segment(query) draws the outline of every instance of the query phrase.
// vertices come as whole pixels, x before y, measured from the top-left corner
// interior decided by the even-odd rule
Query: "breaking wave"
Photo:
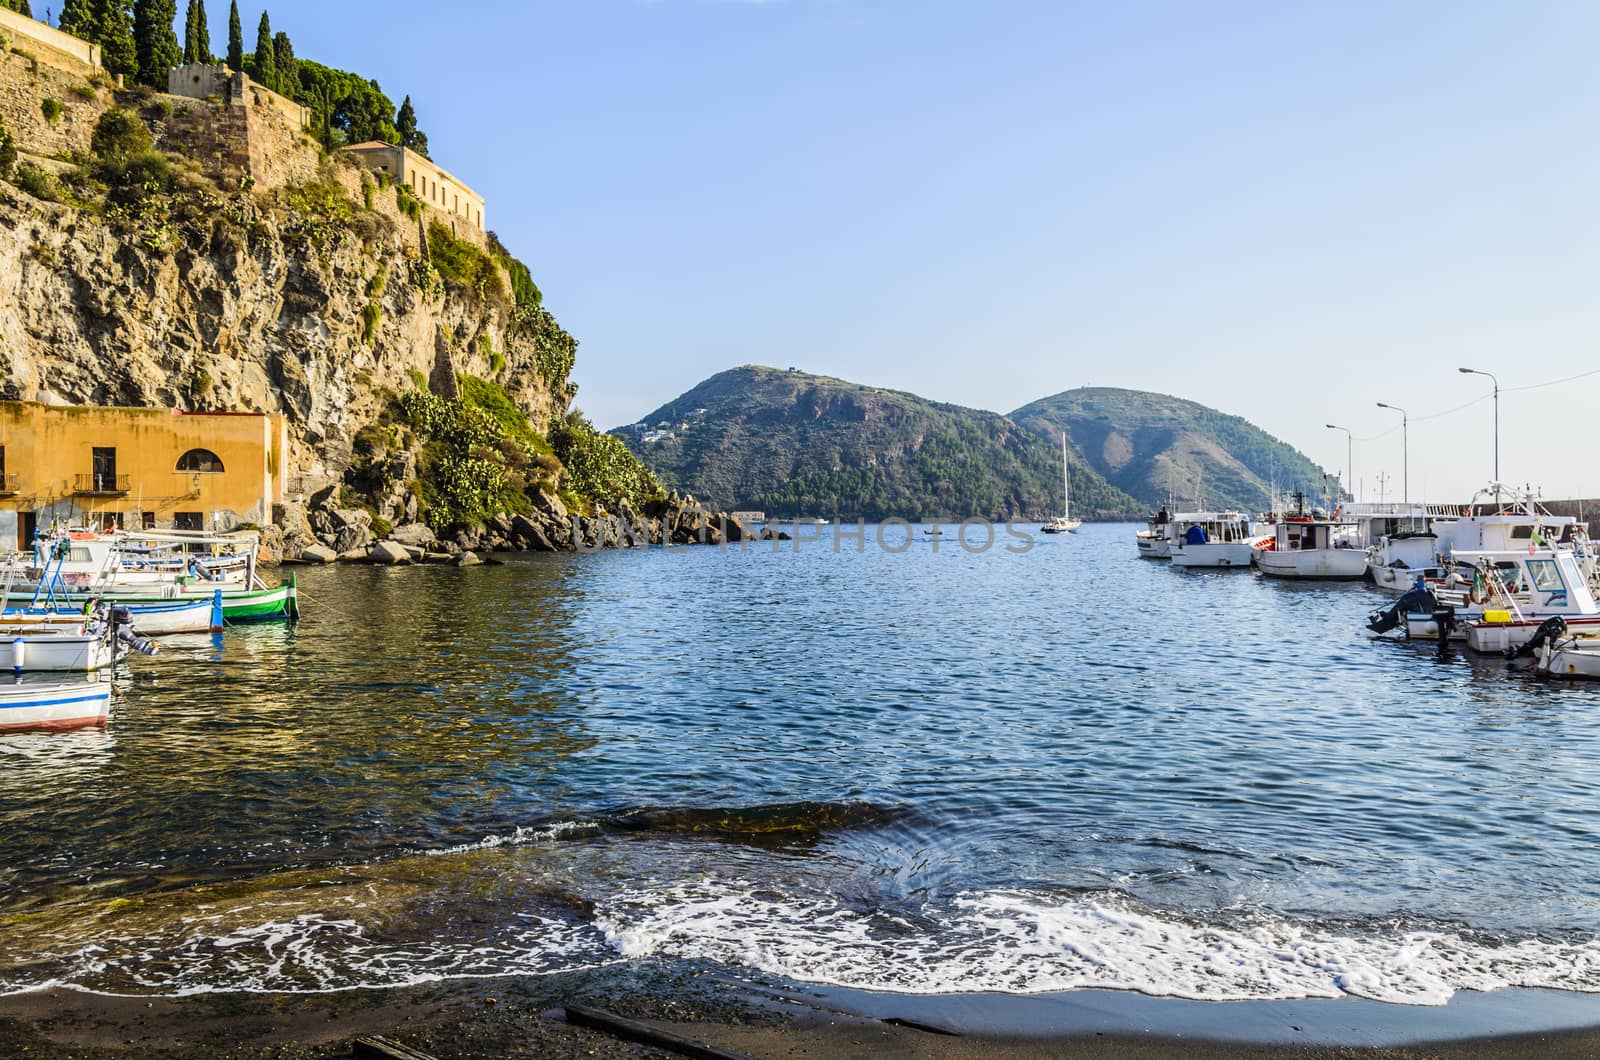
[[[751,887],[702,886],[665,892],[641,890],[600,906],[595,922],[623,957],[667,956],[716,960],[799,981],[860,989],[921,994],[983,992],[1038,993],[1098,987],[1201,1000],[1330,998],[1348,995],[1410,1005],[1443,1005],[1456,991],[1530,987],[1600,992],[1600,944],[1595,941],[1502,940],[1458,930],[1391,924],[1375,926],[1323,925],[1264,914],[1199,920],[1142,910],[1114,894],[1060,896],[1016,891],[964,894],[942,909],[924,908],[914,914],[857,910],[828,899],[794,900]]]

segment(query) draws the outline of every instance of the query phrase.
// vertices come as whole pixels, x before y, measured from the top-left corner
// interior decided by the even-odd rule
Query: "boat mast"
[[[1064,498],[1064,519],[1070,520],[1070,483],[1067,458],[1067,441],[1065,432],[1063,429],[1062,438],[1063,468]]]

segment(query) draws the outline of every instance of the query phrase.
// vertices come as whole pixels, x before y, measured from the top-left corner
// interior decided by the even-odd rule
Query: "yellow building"
[[[408,184],[416,198],[451,218],[457,218],[478,232],[484,232],[484,201],[482,197],[441,167],[424,156],[401,146],[375,141],[369,141],[344,149],[370,169],[385,174],[394,182]],[[455,233],[461,236],[461,229],[455,228]]]
[[[19,548],[30,547],[36,529],[54,522],[151,528],[228,529],[242,523],[269,524],[274,503],[282,503],[288,441],[286,423],[281,415],[245,413],[189,413],[161,409],[51,406],[21,402],[0,402],[0,549],[14,540]]]

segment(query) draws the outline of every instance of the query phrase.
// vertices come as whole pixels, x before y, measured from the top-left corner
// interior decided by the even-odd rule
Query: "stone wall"
[[[101,70],[100,47],[72,36],[22,14],[0,7],[0,34],[8,39],[10,46],[26,51],[40,62],[60,69],[70,74],[87,77]]]
[[[0,119],[12,133],[20,154],[45,156],[88,151],[94,125],[111,102],[111,92],[88,82],[89,69],[81,67],[76,73],[62,70],[27,55],[18,54],[7,49],[0,52]],[[55,99],[61,106],[61,113],[53,122],[44,117],[43,106],[45,99]]]
[[[245,73],[234,71],[223,65],[197,63],[175,68],[168,75],[168,94],[203,100],[217,100],[275,112],[283,121],[296,130],[309,128],[309,112],[307,108],[255,82]]]

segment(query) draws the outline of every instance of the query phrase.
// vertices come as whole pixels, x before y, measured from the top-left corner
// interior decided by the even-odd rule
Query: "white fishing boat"
[[[1535,670],[1540,676],[1594,679],[1600,679],[1600,637],[1556,636],[1540,646],[1536,654]]]
[[[43,616],[0,616],[0,668],[8,664],[17,676],[28,672],[92,672],[112,665],[123,658],[132,650],[151,655],[157,654],[160,648],[133,630],[131,616],[127,609],[99,603],[75,622],[63,622],[58,615],[47,621]]]
[[[16,732],[46,730],[63,730],[101,726],[107,723],[111,707],[112,686],[103,680],[52,684],[19,684],[0,687],[0,732]]]
[[[1062,432],[1062,447],[1064,502],[1063,515],[1052,518],[1041,528],[1041,532],[1051,534],[1073,533],[1082,526],[1082,521],[1071,517],[1070,504],[1070,480],[1066,433]]]
[[[1171,542],[1168,535],[1171,527],[1171,516],[1165,507],[1148,518],[1146,529],[1136,532],[1136,545],[1140,557],[1154,559],[1171,559]]]
[[[1258,538],[1249,515],[1234,511],[1179,513],[1173,517],[1170,541],[1170,558],[1174,566],[1200,568],[1250,568]]]
[[[1573,551],[1535,546],[1527,549],[1455,551],[1446,580],[1407,592],[1394,606],[1369,615],[1369,627],[1380,633],[1403,625],[1409,639],[1439,639],[1443,623],[1447,637],[1466,640],[1470,649],[1483,652],[1513,651],[1530,641],[1548,618],[1559,617],[1573,630],[1600,632],[1600,606]]]
[[[1439,557],[1438,530],[1455,521],[1461,514],[1460,507],[1432,505],[1391,506],[1360,504],[1347,507],[1342,514],[1358,523],[1358,540],[1365,548],[1368,579],[1380,590],[1398,596],[1415,587],[1419,578],[1436,582],[1447,573]]]
[[[1295,493],[1295,509],[1276,520],[1273,535],[1257,544],[1253,557],[1257,568],[1266,576],[1290,579],[1353,580],[1364,578],[1367,571],[1367,556],[1358,539],[1358,526],[1354,521],[1331,518],[1321,509],[1305,510],[1303,494]]]

